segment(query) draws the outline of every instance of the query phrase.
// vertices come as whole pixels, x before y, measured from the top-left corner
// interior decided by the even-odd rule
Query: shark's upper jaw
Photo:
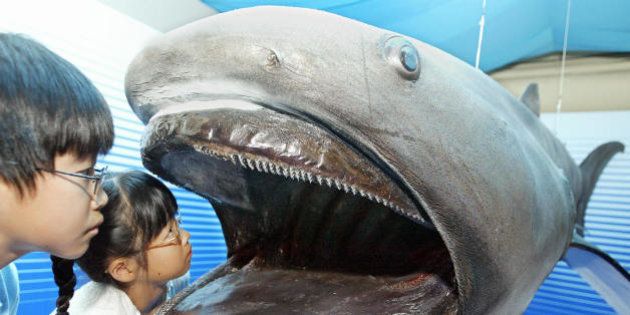
[[[384,289],[397,291],[393,296],[417,295],[414,303],[425,304],[426,310],[435,309],[418,297],[436,288],[435,280],[439,282],[440,290],[449,292],[443,298],[432,301],[442,309],[447,303],[451,308],[457,294],[452,263],[446,247],[436,231],[419,224],[422,220],[414,204],[404,192],[361,154],[325,130],[307,122],[243,100],[214,100],[162,110],[151,119],[144,142],[143,155],[146,167],[163,177],[198,193],[211,201],[221,221],[231,263],[236,269],[283,270],[281,278],[294,277],[289,270],[306,270],[312,273],[337,271],[341,276],[316,280],[307,286],[322,286],[322,290],[340,277],[377,276]],[[366,284],[366,292],[375,289]],[[346,279],[353,283],[359,278]]]

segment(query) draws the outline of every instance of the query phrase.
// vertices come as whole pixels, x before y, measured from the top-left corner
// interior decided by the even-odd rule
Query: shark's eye
[[[400,61],[407,71],[413,72],[417,69],[418,61],[418,56],[416,50],[411,47],[407,46],[403,46],[400,51]]]
[[[386,38],[383,44],[383,54],[388,63],[393,66],[401,77],[408,80],[414,81],[418,79],[420,72],[420,57],[418,52],[412,43],[405,39],[399,36],[393,36]]]

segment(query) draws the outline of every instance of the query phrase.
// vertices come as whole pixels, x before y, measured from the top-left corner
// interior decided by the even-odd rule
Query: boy
[[[0,269],[6,266],[16,259],[32,251],[45,251],[62,258],[73,259],[80,257],[87,249],[91,238],[98,234],[98,227],[103,219],[98,209],[107,202],[107,197],[100,188],[101,171],[94,169],[97,154],[106,154],[113,145],[113,124],[111,114],[105,100],[92,84],[78,69],[37,42],[18,35],[0,33],[0,226]],[[16,299],[10,291],[16,284],[15,273],[3,269],[0,286],[0,312],[7,307],[15,309]]]

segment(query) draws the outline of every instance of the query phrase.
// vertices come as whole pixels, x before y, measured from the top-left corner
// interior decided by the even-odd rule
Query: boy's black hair
[[[107,266],[112,259],[120,257],[137,257],[146,266],[145,253],[146,247],[176,215],[178,210],[176,200],[172,193],[161,181],[150,175],[139,171],[129,171],[108,177],[103,183],[103,188],[108,197],[108,203],[100,210],[104,217],[103,223],[99,228],[99,233],[91,240],[87,252],[77,260],[79,266],[93,281],[116,285],[116,281],[106,272]],[[72,268],[72,261],[61,259],[54,260],[55,281],[59,280],[59,296],[57,300],[57,314],[65,314],[73,293],[73,287],[76,282]]]
[[[97,155],[107,153],[112,146],[114,137],[112,117],[108,106],[102,95],[94,86],[77,68],[42,45],[21,35],[0,33],[0,138],[0,180],[16,187],[20,195],[33,189],[38,168],[53,168],[55,155],[71,152],[81,159],[95,159]]]

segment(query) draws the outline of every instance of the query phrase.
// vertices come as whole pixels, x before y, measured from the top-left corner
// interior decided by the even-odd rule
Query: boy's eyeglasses
[[[99,197],[102,191],[102,183],[104,178],[107,174],[108,167],[106,166],[100,169],[92,167],[88,169],[88,174],[75,173],[37,167],[36,170],[48,172],[54,174],[61,174],[69,176],[87,179],[94,183],[94,189],[91,198],[98,203],[100,202]],[[20,165],[15,161],[0,161],[0,164]]]
[[[182,229],[179,227],[182,223],[181,218],[178,214],[175,218],[175,228],[171,227],[170,232],[169,230],[169,235],[166,240],[165,240],[159,244],[151,245],[145,249],[148,250],[165,247],[172,246],[177,246],[182,245]]]
[[[108,167],[106,166],[100,169],[92,167],[88,170],[88,174],[75,173],[43,168],[37,168],[38,170],[47,172],[55,174],[60,174],[79,178],[88,179],[94,184],[94,188],[92,192],[92,198],[99,203],[99,199],[98,199],[102,192],[102,183],[105,176],[106,176]]]

